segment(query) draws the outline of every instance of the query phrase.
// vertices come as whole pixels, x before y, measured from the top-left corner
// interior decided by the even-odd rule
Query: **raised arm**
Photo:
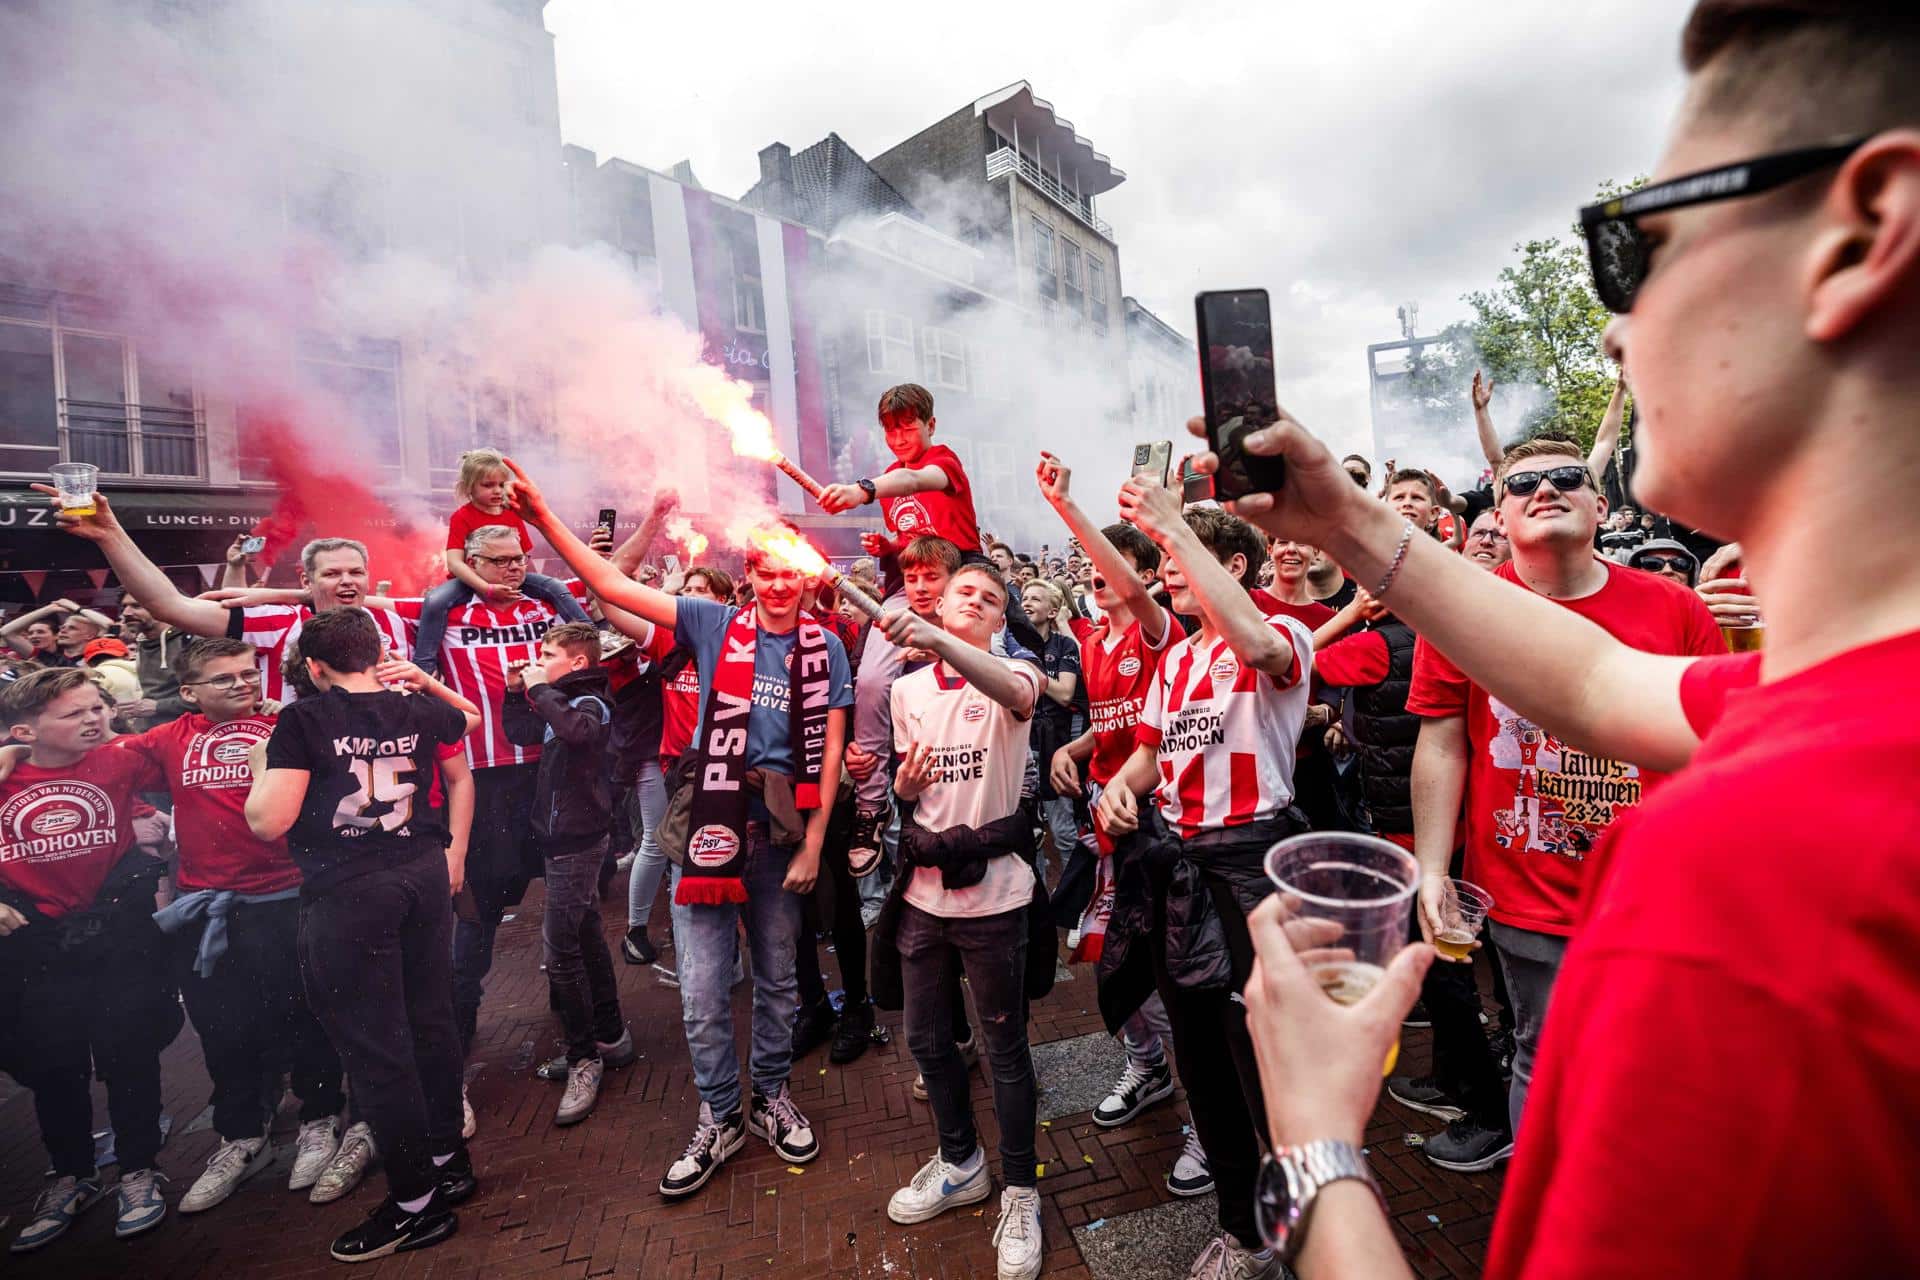
[[[227,634],[228,610],[219,603],[187,597],[177,589],[164,572],[142,553],[114,516],[106,496],[95,493],[95,514],[87,516],[55,515],[60,529],[97,544],[117,577],[124,591],[142,602],[155,619],[195,635],[217,637]],[[35,484],[33,489],[51,495],[58,493],[52,487]]]
[[[647,515],[634,535],[621,544],[611,557],[613,565],[630,578],[636,572],[667,518],[679,505],[679,497],[672,489],[666,489],[656,495]]]
[[[1473,378],[1470,394],[1474,410],[1476,432],[1482,451],[1490,466],[1498,467],[1503,451],[1489,409],[1494,382],[1476,368]]]
[[[1240,661],[1274,677],[1285,677],[1299,666],[1292,642],[1264,619],[1247,591],[1206,548],[1183,519],[1180,499],[1165,487],[1139,476],[1129,479],[1120,491],[1120,512],[1156,542],[1181,571],[1213,628],[1223,637]]]
[[[540,532],[590,590],[605,604],[610,603],[658,626],[674,627],[677,615],[676,598],[630,578],[573,534],[558,518],[532,481],[512,458],[505,461],[515,477],[514,503],[523,518]]]
[[[472,701],[421,669],[411,661],[390,658],[374,667],[374,675],[381,683],[402,685],[410,692],[434,697],[448,704],[461,713],[465,721],[465,732],[471,734],[480,727],[482,720],[479,708]]]
[[[880,624],[887,638],[900,649],[924,649],[934,653],[989,698],[1010,710],[1022,721],[1031,717],[1038,697],[1037,682],[1018,674],[1001,659],[917,618],[908,610],[887,613]]]
[[[876,491],[873,501],[906,496],[921,492],[945,490],[950,485],[946,472],[935,464],[917,468],[902,467],[871,478]],[[857,483],[837,483],[826,486],[819,500],[821,507],[831,514],[838,514],[865,504],[868,500],[864,488]]]
[[[1054,508],[1080,544],[1095,572],[1103,577],[1135,619],[1140,622],[1143,639],[1150,648],[1157,648],[1166,633],[1168,617],[1132,567],[1067,492],[1067,470],[1052,454],[1042,453],[1037,470],[1037,481],[1043,495]]]
[[[1407,538],[1405,557],[1382,600],[1473,680],[1531,720],[1588,751],[1666,772],[1677,769],[1690,758],[1699,742],[1680,705],[1680,676],[1694,659],[1647,654],[1630,648],[1585,618],[1488,573],[1426,537]],[[1402,541],[1403,517],[1358,491],[1336,460],[1301,424],[1283,414],[1279,423],[1247,437],[1251,452],[1287,459],[1287,482],[1279,494],[1257,494],[1233,504],[1236,511],[1270,533],[1323,546],[1362,583],[1377,583],[1386,575]],[[1204,437],[1204,419],[1192,419],[1189,428]],[[1218,462],[1208,453],[1199,464],[1210,472]]]
[[[0,637],[21,657],[32,657],[33,650],[24,638],[25,629],[37,622],[46,621],[57,628],[58,624],[55,619],[63,619],[66,614],[78,611],[78,607],[71,602],[63,599],[22,614],[0,627]]]
[[[1627,389],[1623,370],[1617,380],[1601,423],[1596,433],[1594,444],[1588,456],[1588,467],[1597,480],[1603,483],[1605,472],[1616,450],[1623,425]]]

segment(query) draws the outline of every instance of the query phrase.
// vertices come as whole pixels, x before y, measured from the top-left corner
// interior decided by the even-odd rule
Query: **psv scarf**
[[[749,606],[735,611],[724,635],[706,711],[694,748],[698,756],[693,781],[687,853],[674,899],[679,905],[745,903],[745,833],[748,812],[747,747],[758,630],[756,608]],[[799,618],[790,667],[789,720],[797,807],[804,811],[818,808],[831,686],[826,636],[816,620],[803,613]]]

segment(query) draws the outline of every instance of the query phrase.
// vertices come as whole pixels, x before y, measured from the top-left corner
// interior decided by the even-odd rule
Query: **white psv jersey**
[[[1139,743],[1156,749],[1160,780],[1154,796],[1163,818],[1183,836],[1256,822],[1276,815],[1292,802],[1295,751],[1306,717],[1312,661],[1312,639],[1304,624],[1283,614],[1265,620],[1293,644],[1294,668],[1278,678],[1242,664],[1224,639],[1215,639],[1202,649],[1195,636],[1181,640],[1165,652],[1139,721]]]

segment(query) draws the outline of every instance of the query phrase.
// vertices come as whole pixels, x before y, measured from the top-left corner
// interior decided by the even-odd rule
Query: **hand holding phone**
[[[265,536],[247,536],[241,543],[241,552],[246,555],[256,555],[264,549],[266,542]]]
[[[1264,289],[1202,292],[1196,296],[1196,319],[1208,442],[1219,463],[1214,479],[1212,495],[1223,502],[1254,493],[1279,491],[1287,474],[1282,458],[1248,455],[1242,443],[1246,435],[1277,422],[1279,415],[1274,377],[1272,329],[1268,296]]]
[[[1169,481],[1172,453],[1172,442],[1167,440],[1136,444],[1130,475],[1150,477],[1164,487]]]

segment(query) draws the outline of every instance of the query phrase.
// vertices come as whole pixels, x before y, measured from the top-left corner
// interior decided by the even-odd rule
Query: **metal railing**
[[[1077,219],[1109,240],[1113,239],[1112,226],[1092,212],[1090,200],[1082,197],[1063,185],[1054,174],[1049,173],[1012,147],[1003,147],[986,156],[986,174],[989,180],[1014,172],[1045,194]]]

